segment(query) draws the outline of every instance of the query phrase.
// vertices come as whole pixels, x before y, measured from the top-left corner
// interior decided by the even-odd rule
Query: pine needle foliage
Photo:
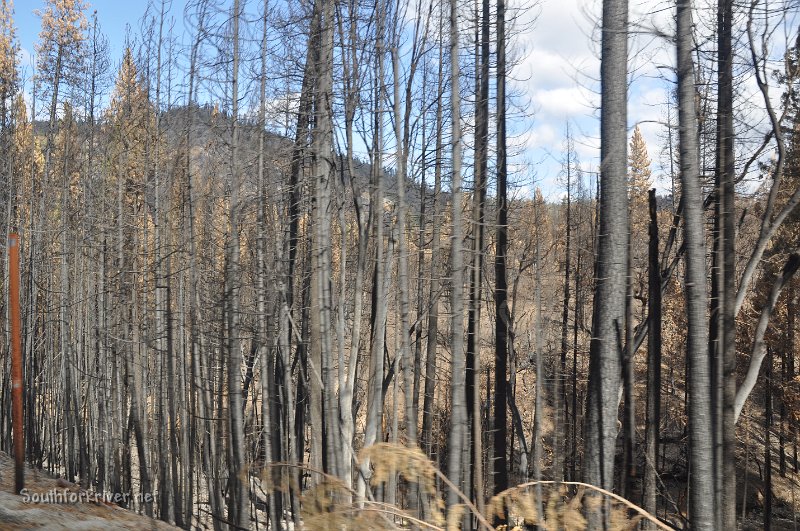
[[[9,0],[2,0],[0,3],[0,98],[7,99],[13,96],[18,89],[19,79],[17,68],[17,55],[20,48],[16,38],[16,30],[13,21],[13,3]]]

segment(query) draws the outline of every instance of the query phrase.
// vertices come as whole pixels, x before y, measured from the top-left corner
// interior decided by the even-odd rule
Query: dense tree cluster
[[[137,35],[128,35],[122,58],[111,58],[102,29],[83,0],[44,1],[34,75],[22,75],[11,0],[0,0],[0,221],[21,236],[26,461],[99,493],[128,493],[127,507],[185,528],[278,529],[290,523],[312,529],[423,527],[488,528],[518,524],[550,529],[614,528],[638,523],[649,528],[733,529],[760,519],[767,528],[798,513],[800,389],[797,331],[800,254],[800,144],[797,4],[720,0],[712,10],[677,1],[674,32],[667,41],[676,59],[665,130],[673,197],[657,194],[658,169],[627,102],[630,28],[627,0],[602,1],[599,173],[579,162],[571,125],[566,125],[558,201],[512,172],[509,88],[513,37],[519,6],[485,0],[259,2],[194,0],[179,14],[164,0],[151,2]],[[0,449],[12,451],[8,329],[4,324],[0,392]],[[750,79],[758,92],[744,97],[735,89]],[[186,34],[175,34],[175,16],[185,18]]]

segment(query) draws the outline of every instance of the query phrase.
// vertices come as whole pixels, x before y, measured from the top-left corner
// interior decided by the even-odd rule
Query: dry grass
[[[449,481],[419,449],[386,443],[381,443],[362,450],[359,456],[361,460],[369,458],[373,466],[372,487],[389,484],[393,478],[400,478],[408,484],[417,484],[422,506],[412,513],[392,505],[368,500],[356,502],[356,494],[337,479],[312,470],[322,479],[303,494],[301,517],[304,529],[315,530],[345,529],[349,530],[430,529],[441,531],[457,531],[468,514],[477,519],[480,527],[492,531],[516,531],[528,526],[537,526],[541,530],[569,530],[580,531],[588,529],[586,514],[598,500],[605,500],[610,530],[621,531],[636,529],[642,520],[649,520],[656,529],[671,529],[638,506],[613,493],[583,483],[542,481],[538,483],[542,491],[541,514],[537,509],[536,490],[537,482],[527,483],[507,490],[492,498],[487,505],[487,514],[482,515],[463,493],[459,493],[463,503],[448,507],[445,515],[444,503],[437,489],[437,479],[448,488],[453,487]],[[508,516],[509,525],[495,528],[488,522],[503,513]],[[587,491],[597,495],[588,496]]]

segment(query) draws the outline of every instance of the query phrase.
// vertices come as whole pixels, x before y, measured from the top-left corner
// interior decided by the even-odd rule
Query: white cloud
[[[537,91],[533,96],[533,100],[537,106],[537,116],[552,118],[556,119],[560,118],[562,119],[579,115],[591,110],[589,103],[590,96],[584,88],[574,86],[572,87],[562,87]]]
[[[518,142],[527,149],[535,149],[545,147],[553,147],[554,143],[560,142],[561,136],[549,122],[542,122],[533,126],[530,131],[520,136]]]
[[[599,154],[599,118],[596,110],[599,105],[599,61],[596,25],[599,19],[601,4],[598,0],[542,0],[538,7],[538,17],[534,25],[517,38],[517,44],[525,52],[513,76],[518,80],[512,85],[526,96],[534,112],[533,122],[519,140],[527,149],[528,160],[539,160],[538,178],[544,189],[556,182],[553,177],[560,172],[566,121],[571,121],[575,150],[585,171],[593,171],[597,169]],[[628,118],[630,128],[639,123],[654,160],[658,155],[663,128],[663,107],[669,94],[669,85],[662,74],[670,75],[662,68],[671,66],[674,53],[661,37],[635,32],[630,41],[631,67],[633,71],[633,82],[630,89]],[[631,4],[630,19],[640,29],[655,27],[664,32],[670,32],[672,11],[662,0],[642,0]],[[546,189],[546,195],[557,192]]]

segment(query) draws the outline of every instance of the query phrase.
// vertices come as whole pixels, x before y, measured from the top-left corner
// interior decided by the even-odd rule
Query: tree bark
[[[477,91],[475,141],[475,161],[472,218],[473,229],[472,266],[470,270],[469,301],[466,356],[467,386],[466,400],[471,434],[471,498],[475,500],[479,511],[484,513],[483,486],[483,460],[480,403],[480,355],[481,321],[485,212],[488,160],[489,78],[489,0],[481,0],[482,11],[479,17],[476,6],[476,48],[481,48],[475,59],[479,66],[476,70],[476,87]]]
[[[428,457],[435,461],[435,457],[432,437],[433,429],[438,339],[439,304],[441,282],[440,278],[441,272],[439,265],[440,257],[442,209],[441,204],[441,182],[443,163],[443,110],[444,104],[443,99],[444,93],[443,45],[440,41],[437,81],[436,130],[434,172],[433,211],[432,217],[433,221],[431,249],[429,298],[428,329],[426,347],[426,362],[424,388],[422,432],[422,440]]]
[[[626,279],[628,257],[627,246],[628,222],[627,193],[627,28],[628,8],[626,0],[604,0],[603,5],[603,23],[601,77],[601,166],[599,206],[600,211],[595,291],[586,418],[585,465],[584,475],[586,482],[611,490],[614,482],[614,459],[617,428],[618,395],[620,376],[620,348],[624,326]],[[592,510],[594,522],[589,525],[599,526],[598,513]]]
[[[231,76],[232,127],[230,148],[231,182],[228,212],[229,230],[226,252],[227,256],[226,285],[227,351],[228,357],[227,374],[229,429],[231,493],[228,508],[228,518],[231,523],[241,528],[248,528],[250,524],[249,497],[249,473],[245,461],[245,448],[241,374],[242,362],[240,315],[240,243],[239,228],[240,190],[241,184],[238,166],[239,132],[238,118],[240,53],[239,48],[239,23],[241,15],[240,0],[234,0],[233,11],[231,15],[232,29],[233,60]]]
[[[319,18],[319,46],[314,49],[315,82],[314,129],[312,133],[312,151],[314,159],[315,188],[314,227],[316,243],[312,252],[312,265],[313,277],[311,318],[317,340],[312,342],[312,357],[315,361],[321,377],[320,399],[322,400],[324,445],[323,470],[334,475],[339,476],[341,451],[338,404],[335,398],[334,382],[332,308],[331,278],[332,264],[332,249],[330,229],[333,167],[332,80],[333,58],[333,0],[320,0],[321,6],[317,11]],[[316,377],[312,375],[312,381],[317,382]]]
[[[554,389],[555,387],[554,399],[556,406],[556,417],[554,435],[556,430],[560,430],[563,423],[561,419],[566,419],[569,413],[567,409],[566,388],[564,380],[566,372],[568,347],[570,287],[571,262],[572,212],[571,198],[572,172],[572,164],[571,137],[568,123],[567,127],[566,194],[565,240],[564,275],[562,308],[560,366],[555,372]],[[558,454],[558,463],[554,462],[554,469],[553,474],[554,478],[564,479],[566,461],[561,457],[562,453],[561,448],[566,449],[566,436],[557,446],[554,439],[554,460]]]
[[[740,417],[744,404],[756,385],[762,363],[767,353],[767,348],[764,338],[770,318],[774,310],[783,287],[788,283],[800,267],[800,255],[795,253],[789,257],[780,275],[775,278],[769,295],[765,303],[756,326],[748,369],[742,382],[737,390],[734,401],[734,423]]]
[[[507,271],[508,227],[507,172],[506,137],[506,42],[505,27],[506,7],[505,0],[498,0],[497,5],[497,178],[497,212],[495,274],[495,395],[493,427],[494,431],[494,492],[498,493],[507,489],[509,485],[507,457],[507,416],[508,400],[507,391],[508,353],[511,325],[511,321],[508,303]]]
[[[461,488],[463,469],[461,462],[465,436],[468,428],[467,419],[467,406],[465,399],[466,368],[464,346],[462,229],[461,225],[462,191],[462,135],[460,111],[459,49],[458,6],[457,0],[450,0],[450,56],[451,112],[452,184],[451,211],[452,228],[451,243],[451,341],[452,363],[451,388],[451,426],[448,439],[447,476],[457,488]],[[455,490],[449,489],[447,497],[448,507],[458,503],[458,496]]]
[[[768,355],[767,364],[766,377],[764,381],[765,389],[765,412],[764,435],[764,490],[763,495],[764,499],[763,526],[764,531],[771,531],[773,504],[772,481],[772,450],[771,433],[773,421],[772,392],[772,354],[768,348],[767,357]]]
[[[378,77],[373,88],[375,110],[374,117],[373,143],[371,151],[372,179],[374,193],[370,203],[375,210],[374,228],[376,247],[373,289],[372,323],[365,432],[364,439],[364,448],[368,447],[376,443],[383,416],[383,385],[386,318],[385,304],[386,296],[383,290],[384,282],[384,185],[382,168],[383,154],[383,140],[382,113],[385,90],[382,82],[384,74],[384,47],[383,34],[385,24],[383,8],[379,6],[377,16],[377,65]],[[357,486],[358,497],[363,501],[367,490],[367,482],[371,476],[369,460],[362,460]]]
[[[712,464],[713,460],[713,450],[709,427],[712,418],[710,398],[710,371],[707,347],[708,341],[708,331],[706,313],[708,305],[706,273],[705,236],[703,232],[703,207],[699,176],[698,146],[695,101],[696,96],[692,55],[693,46],[692,27],[692,2],[688,0],[677,3],[677,49],[680,159],[684,210],[684,228],[686,251],[685,291],[688,329],[687,336],[687,387],[691,400],[689,410],[689,514],[693,530],[712,530],[715,524],[715,511]]]
[[[540,227],[537,223],[535,249],[535,283],[534,302],[536,314],[534,322],[534,344],[536,371],[536,382],[534,404],[533,465],[533,481],[541,481],[541,464],[543,452],[542,435],[543,420],[542,416],[545,397],[546,380],[543,359],[544,340],[543,336],[541,254],[541,240]],[[543,514],[543,496],[541,484],[537,483],[535,490],[535,504],[538,516]],[[554,456],[554,465],[553,476],[558,479],[558,472],[556,463],[559,459]],[[554,434],[560,429],[558,426],[554,426]],[[538,211],[534,218],[538,221]],[[558,396],[554,396],[554,402],[558,400]],[[558,438],[554,435],[554,441],[558,442]],[[535,206],[540,207],[538,201]],[[558,452],[557,448],[554,452]]]
[[[266,92],[267,70],[269,1],[263,0],[262,30],[258,121],[259,129],[257,168],[258,204],[257,222],[258,226],[256,273],[257,281],[258,351],[261,367],[261,404],[262,426],[261,440],[263,456],[262,478],[266,479],[275,477],[275,471],[271,467],[274,455],[273,446],[275,424],[272,418],[272,402],[274,394],[271,375],[274,365],[273,357],[276,344],[268,328],[267,301],[268,293],[266,263],[266,249],[267,243],[266,230],[267,204],[266,171],[264,159],[267,97]],[[268,518],[272,528],[279,528],[281,525],[275,490],[268,487],[267,494]],[[274,321],[274,316],[269,321]],[[267,481],[267,485],[273,482]]]
[[[736,391],[736,335],[735,314],[736,310],[735,259],[735,188],[733,101],[733,57],[732,44],[733,0],[718,0],[718,86],[716,176],[719,192],[721,239],[721,288],[719,352],[721,356],[721,440],[720,515],[719,526],[724,529],[734,529],[736,525],[736,447],[734,403]]]
[[[652,188],[649,193],[649,212],[650,216],[649,235],[649,272],[648,319],[650,323],[648,335],[647,392],[645,450],[646,458],[643,481],[643,508],[655,516],[657,510],[657,484],[658,470],[657,461],[660,432],[661,388],[661,346],[662,342],[661,293],[661,273],[659,265],[659,239],[657,213],[656,190]]]

